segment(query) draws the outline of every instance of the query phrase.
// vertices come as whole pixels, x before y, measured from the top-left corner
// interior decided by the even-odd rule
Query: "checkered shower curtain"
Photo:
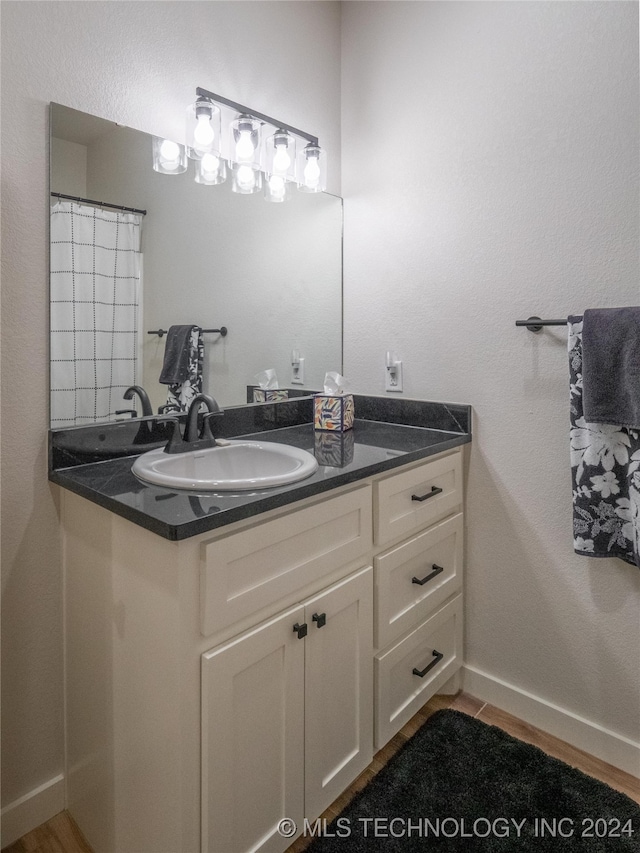
[[[114,212],[70,202],[58,202],[51,208],[51,292],[50,296],[51,350],[51,422],[54,427],[86,423],[112,418],[116,409],[124,407],[122,396],[128,385],[137,384],[140,287],[140,232],[142,217],[137,214]]]

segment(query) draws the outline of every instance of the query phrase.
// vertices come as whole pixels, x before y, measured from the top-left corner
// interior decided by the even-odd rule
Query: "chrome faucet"
[[[196,441],[199,437],[208,438],[213,438],[210,429],[208,416],[205,414],[202,432],[199,436],[198,429],[198,415],[201,405],[205,404],[210,414],[223,414],[223,411],[215,399],[209,395],[205,394],[198,394],[192,401],[189,407],[185,430],[185,437],[188,442]]]
[[[135,385],[130,387],[123,393],[123,398],[127,400],[132,400],[135,394],[139,397],[142,407],[142,416],[144,417],[153,415],[153,411],[151,405],[147,392],[141,386]]]

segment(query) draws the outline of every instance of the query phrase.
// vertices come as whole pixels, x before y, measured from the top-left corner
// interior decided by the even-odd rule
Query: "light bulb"
[[[244,190],[248,190],[254,187],[256,178],[253,168],[248,165],[240,165],[237,170],[237,183],[240,188]]]
[[[317,157],[309,157],[304,168],[304,182],[306,186],[312,188],[317,186],[320,178],[320,169]]]
[[[186,171],[187,166],[186,159],[186,152],[184,147],[169,139],[153,136],[152,141],[153,169],[162,174],[180,174]]]
[[[215,155],[210,153],[206,153],[202,158],[201,165],[203,173],[212,174],[217,172],[219,168],[220,164],[219,158]]]
[[[176,163],[180,155],[180,149],[178,144],[170,140],[163,140],[163,141],[160,147],[160,155],[163,162],[167,165],[174,163]]]
[[[214,131],[210,120],[210,116],[205,114],[201,114],[197,116],[197,123],[193,133],[194,141],[203,148],[210,146],[214,139]]]
[[[291,158],[288,152],[287,145],[285,144],[275,144],[275,150],[276,152],[273,159],[273,167],[276,172],[283,173],[287,172],[291,164]]]
[[[271,175],[268,182],[270,195],[275,200],[282,200],[285,195],[285,182],[283,177],[278,175]]]
[[[251,137],[251,131],[239,131],[239,138],[236,144],[236,156],[238,161],[245,161],[253,159],[254,151],[254,146]]]

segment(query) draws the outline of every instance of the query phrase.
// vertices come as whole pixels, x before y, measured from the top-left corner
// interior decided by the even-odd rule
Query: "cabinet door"
[[[293,630],[294,624],[304,622],[304,608],[298,606],[202,656],[202,850],[206,853],[236,853],[281,851],[287,845],[277,831],[279,821],[286,817],[302,825],[304,762],[304,642]]]
[[[308,628],[305,650],[306,662],[305,697],[305,816],[313,820],[342,792],[371,761],[373,748],[372,619],[372,570],[369,566],[306,602],[305,618]]]

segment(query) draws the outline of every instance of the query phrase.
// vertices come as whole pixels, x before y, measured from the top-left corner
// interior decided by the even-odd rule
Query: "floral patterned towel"
[[[640,568],[640,431],[615,425],[586,422],[583,415],[582,358],[582,317],[568,317],[568,341],[570,376],[570,440],[573,489],[574,547],[577,554],[593,557],[617,557]]]
[[[187,376],[183,382],[169,385],[168,389],[167,404],[163,407],[165,411],[187,411],[194,397],[203,392],[202,372],[204,356],[204,342],[201,328],[194,326],[191,331],[189,346]]]

